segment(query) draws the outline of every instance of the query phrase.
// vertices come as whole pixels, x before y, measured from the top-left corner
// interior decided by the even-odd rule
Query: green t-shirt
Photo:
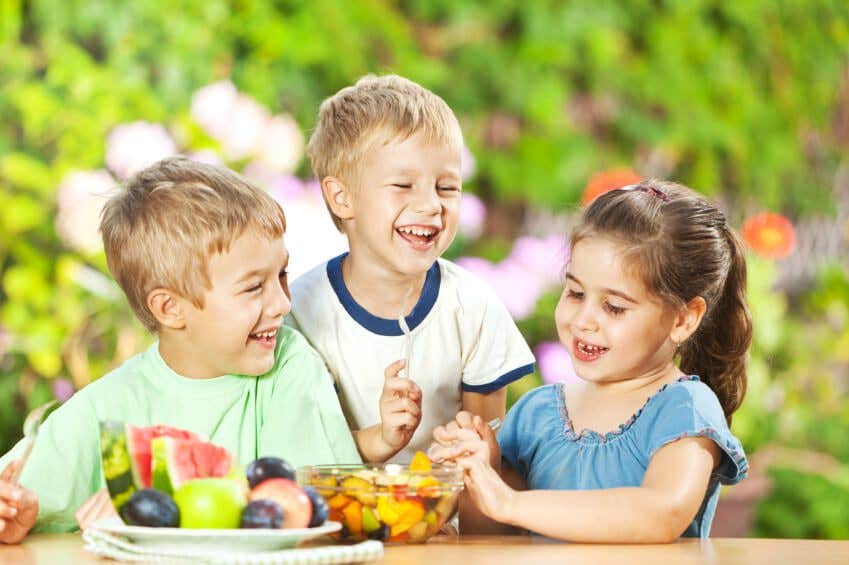
[[[157,342],[113,371],[79,391],[45,420],[20,480],[21,484],[37,493],[40,507],[35,531],[72,531],[78,528],[73,514],[93,493],[106,486],[101,466],[99,436],[99,420],[116,420],[140,426],[161,424],[191,430],[228,449],[240,463],[246,464],[260,456],[280,456],[297,467],[308,464],[357,463],[361,460],[341,409],[331,380],[319,356],[298,332],[284,326],[279,330],[274,368],[266,374],[256,377],[230,375],[204,380],[183,378],[168,367],[159,353]],[[24,442],[20,442],[0,460],[0,470],[22,451]]]

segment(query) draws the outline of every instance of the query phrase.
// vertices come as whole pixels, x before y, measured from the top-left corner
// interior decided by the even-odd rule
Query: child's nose
[[[584,331],[593,331],[597,329],[596,313],[592,305],[585,301],[577,310],[572,320],[572,324],[576,329]]]
[[[434,214],[439,213],[441,206],[439,196],[435,188],[424,188],[417,191],[416,200],[414,203],[414,208],[417,213],[428,214]]]
[[[274,289],[270,292],[270,296],[266,304],[266,311],[268,316],[275,319],[284,317],[291,311],[291,303],[289,298],[282,285],[271,285]]]

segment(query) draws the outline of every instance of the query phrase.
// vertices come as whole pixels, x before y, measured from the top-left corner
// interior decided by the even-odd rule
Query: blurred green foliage
[[[6,351],[0,343],[0,451],[17,439],[24,411],[50,397],[52,378],[67,377],[78,387],[106,372],[149,340],[122,301],[82,287],[75,278],[81,265],[106,274],[104,257],[72,251],[61,242],[54,227],[56,187],[70,170],[103,168],[106,136],[118,124],[139,119],[165,124],[183,145],[197,149],[215,143],[202,135],[187,113],[193,91],[226,77],[274,112],[290,112],[308,132],[321,99],[368,72],[394,72],[413,78],[443,96],[459,115],[479,170],[469,187],[493,206],[538,206],[564,210],[576,207],[589,175],[624,164],[642,173],[670,177],[731,203],[738,224],[743,211],[762,206],[791,216],[832,211],[831,185],[849,138],[838,93],[849,88],[849,5],[843,0],[638,0],[634,1],[382,0],[359,2],[324,0],[196,0],[128,2],[96,0],[7,0],[0,5],[0,330],[12,336]],[[842,269],[826,272],[809,298],[791,307],[775,289],[775,265],[753,260],[750,298],[756,322],[749,396],[733,424],[750,451],[777,441],[824,451],[849,465],[847,382],[849,284]],[[776,492],[761,508],[758,533],[776,536],[805,535],[847,537],[833,510],[807,511],[826,498],[830,508],[845,508],[846,489],[819,478],[797,489],[798,477],[790,469],[776,474]],[[546,296],[521,328],[531,344],[555,337],[551,313],[557,297]],[[503,256],[510,242],[498,241],[478,245],[485,256]],[[511,400],[539,379],[531,376],[511,388]]]

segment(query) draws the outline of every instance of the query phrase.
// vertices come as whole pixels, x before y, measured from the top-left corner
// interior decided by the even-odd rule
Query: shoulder
[[[662,389],[650,403],[657,412],[673,415],[691,420],[693,424],[707,423],[712,425],[725,424],[724,412],[717,396],[711,389],[696,376],[691,376],[669,384]]]
[[[295,361],[321,361],[317,352],[310,344],[300,331],[284,325],[278,331],[276,350],[276,358],[275,367],[280,368],[290,362]]]
[[[519,418],[527,417],[532,414],[537,414],[541,411],[550,411],[559,412],[559,408],[562,403],[562,384],[555,383],[538,387],[531,390],[522,395],[515,403],[510,410],[514,417]]]
[[[491,285],[471,272],[453,262],[439,258],[438,262],[441,275],[441,287],[440,291],[451,295],[461,306],[465,313],[470,313],[500,310],[507,312],[506,308]]]
[[[325,287],[330,290],[328,282],[327,269],[328,262],[323,262],[297,277],[290,285],[290,291],[292,295],[293,309],[296,302],[296,296],[299,298],[307,298],[314,293],[317,289],[320,290]]]

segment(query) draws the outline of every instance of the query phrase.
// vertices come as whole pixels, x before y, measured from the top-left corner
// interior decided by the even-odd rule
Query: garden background
[[[467,141],[461,234],[447,254],[491,283],[509,308],[538,357],[538,373],[510,386],[510,402],[532,386],[575,377],[552,324],[567,231],[581,205],[602,191],[651,176],[680,180],[720,202],[749,243],[750,297],[755,323],[748,397],[732,423],[752,459],[752,478],[725,493],[714,531],[775,537],[849,538],[849,172],[849,5],[843,0],[634,1],[384,0],[171,1],[1,0],[0,5],[0,449],[4,452],[17,440],[26,411],[54,397],[64,399],[150,342],[109,276],[96,227],[105,194],[130,173],[164,156],[180,153],[240,170],[277,196],[287,211],[293,275],[344,250],[344,241],[333,231],[304,158],[304,144],[321,100],[366,73],[398,72],[441,94],[459,116]]]

